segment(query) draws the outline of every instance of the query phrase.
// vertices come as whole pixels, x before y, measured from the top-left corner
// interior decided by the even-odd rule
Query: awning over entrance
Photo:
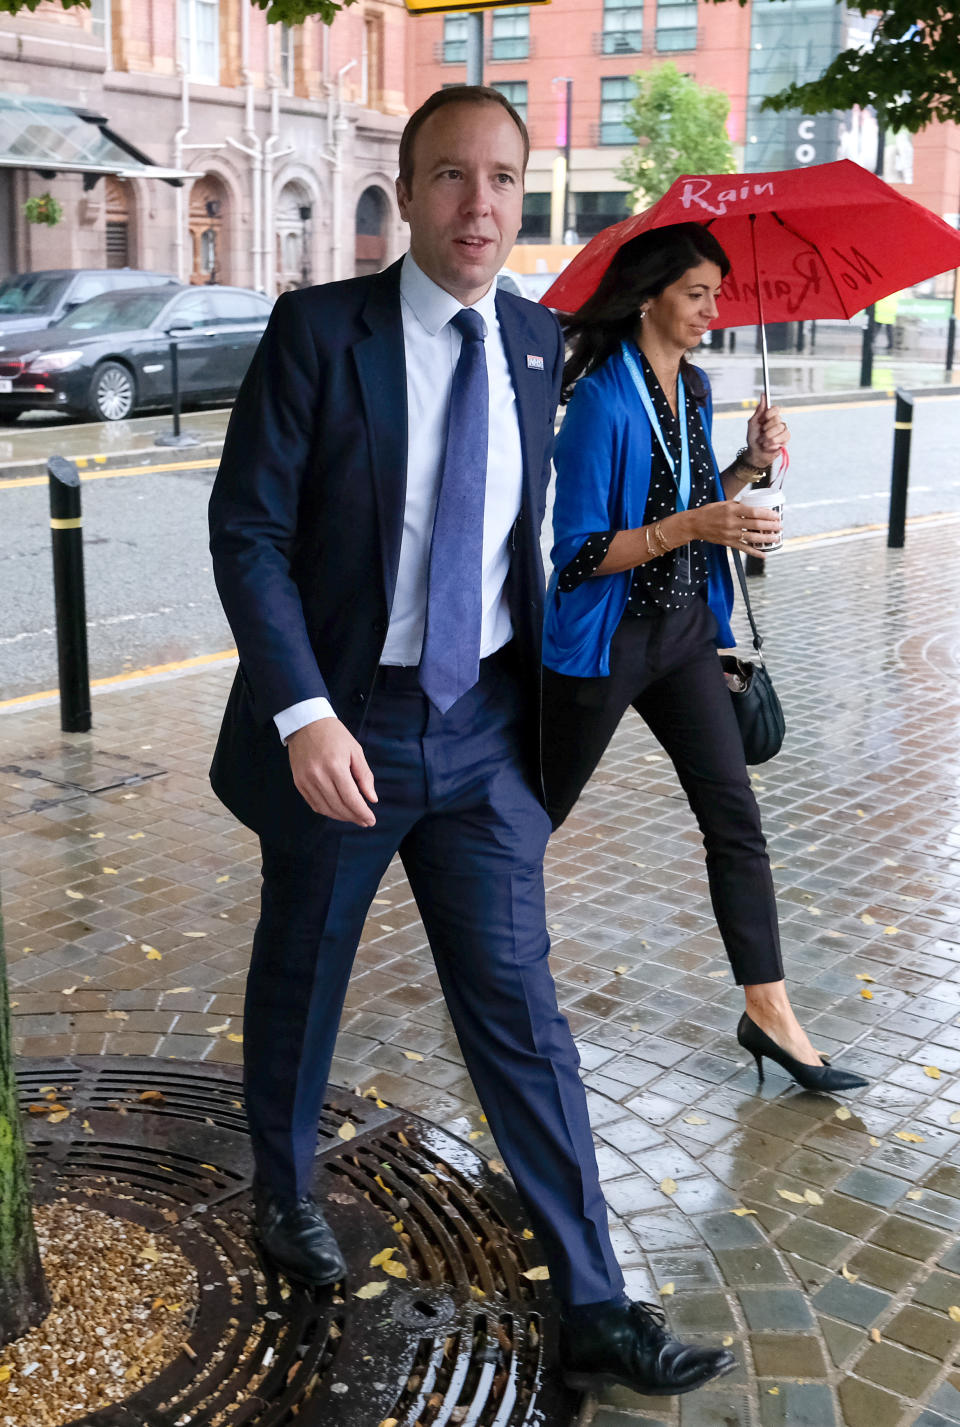
[[[0,168],[30,169],[48,178],[65,171],[84,174],[84,188],[91,188],[102,175],[110,175],[123,179],[138,177],[161,179],[176,186],[197,177],[196,173],[158,166],[146,155],[111,129],[105,117],[89,110],[71,107],[46,99],[0,94]]]

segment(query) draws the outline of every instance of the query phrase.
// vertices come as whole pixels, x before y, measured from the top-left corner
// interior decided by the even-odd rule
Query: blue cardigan
[[[619,350],[594,373],[578,380],[559,432],[554,456],[557,478],[553,517],[554,537],[551,559],[554,567],[548,589],[543,648],[544,664],[560,673],[582,677],[609,675],[609,645],[626,607],[633,571],[588,578],[565,594],[558,591],[558,574],[575,558],[588,536],[599,531],[632,529],[643,525],[650,480],[653,435],[651,426]],[[717,646],[729,649],[735,642],[729,624],[733,601],[732,581],[725,548],[709,543],[707,601],[718,622]],[[712,427],[712,401],[706,376],[700,372],[708,391],[704,423],[718,500],[725,499],[710,438]]]

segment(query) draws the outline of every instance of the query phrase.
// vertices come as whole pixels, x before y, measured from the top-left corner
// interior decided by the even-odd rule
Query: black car
[[[69,269],[47,270],[14,274],[0,281],[0,350],[4,349],[7,339],[18,340],[20,333],[45,328],[79,305],[107,291],[115,291],[177,282],[173,275],[126,268],[116,269]]]
[[[25,336],[0,352],[0,422],[11,422],[24,410],[39,408],[111,421],[126,418],[139,409],[169,405],[172,394],[170,342],[177,342],[180,391],[185,404],[234,398],[269,317],[272,302],[262,293],[231,287],[184,287],[177,285],[103,294],[75,309],[46,330]]]

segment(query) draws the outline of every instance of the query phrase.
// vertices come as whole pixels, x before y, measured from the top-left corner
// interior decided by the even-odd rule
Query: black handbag
[[[721,655],[721,662],[730,692],[744,748],[747,765],[762,764],[773,758],[780,751],[785,735],[785,722],[781,705],[768,670],[762,660],[762,641],[753,614],[740,553],[733,551],[733,558],[753,637],[753,645],[758,657],[756,662],[741,659],[734,655]]]

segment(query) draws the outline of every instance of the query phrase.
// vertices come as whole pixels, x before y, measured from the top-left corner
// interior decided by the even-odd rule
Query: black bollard
[[[197,438],[190,433],[181,433],[181,409],[179,375],[178,345],[176,340],[171,340],[169,346],[172,392],[172,430],[170,434],[158,436],[154,443],[159,446],[182,447],[198,445]]]
[[[952,372],[953,368],[955,349],[956,318],[953,312],[951,312],[948,322],[947,346],[945,360],[945,372]]]
[[[62,457],[54,456],[47,461],[49,487],[61,718],[61,729],[65,732],[88,732],[92,726],[86,625],[80,480],[76,464]]]
[[[914,400],[912,394],[897,388],[896,395],[893,457],[887,547],[896,549],[903,548],[905,541],[905,527]]]
[[[863,331],[861,357],[861,367],[859,384],[861,388],[872,386],[874,349],[876,325],[874,304],[871,304],[866,310],[867,320]]]

